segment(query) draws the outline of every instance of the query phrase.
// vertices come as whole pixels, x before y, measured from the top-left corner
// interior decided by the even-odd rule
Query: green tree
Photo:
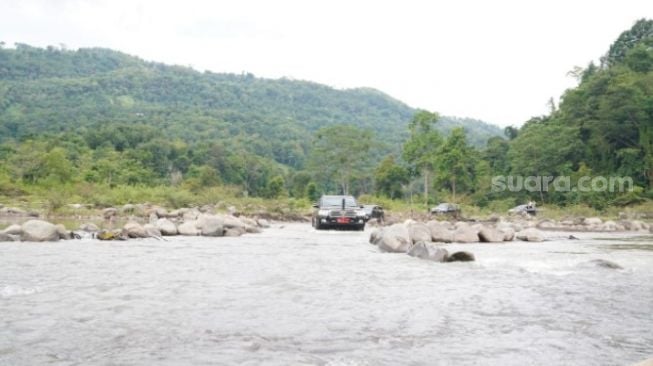
[[[420,110],[413,117],[409,125],[410,136],[403,146],[403,158],[417,170],[420,172],[424,180],[424,200],[427,207],[429,203],[429,193],[428,189],[431,175],[436,165],[436,159],[437,153],[442,143],[442,138],[435,128],[440,116],[436,113]]]
[[[408,170],[400,165],[396,164],[394,157],[390,155],[383,160],[376,169],[374,174],[375,186],[377,192],[392,199],[401,197],[402,193],[402,185],[408,183],[410,179]]]
[[[454,203],[456,200],[456,193],[462,189],[471,190],[475,182],[475,171],[477,164],[477,159],[475,151],[467,144],[465,132],[463,128],[458,128],[453,130],[451,134],[446,141],[441,147],[438,156],[439,180],[451,189]]]
[[[363,173],[372,143],[372,133],[368,130],[364,130],[348,125],[336,125],[322,128],[316,132],[314,139],[314,146],[309,156],[309,168],[313,173],[315,177],[328,187],[333,183],[337,187],[337,191],[343,194],[349,194],[351,189],[350,184],[354,177]]]

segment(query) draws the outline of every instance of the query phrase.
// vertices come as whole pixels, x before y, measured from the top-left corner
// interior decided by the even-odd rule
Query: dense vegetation
[[[102,49],[63,50],[51,47],[45,50],[18,43],[14,49],[0,49],[0,197],[38,196],[56,202],[76,200],[103,205],[157,199],[173,206],[219,200],[223,195],[313,199],[322,192],[347,192],[410,200],[428,201],[453,200],[502,209],[529,199],[562,205],[585,203],[596,208],[640,202],[649,198],[653,181],[653,21],[641,20],[618,38],[600,62],[572,71],[580,85],[565,92],[558,107],[552,101],[550,114],[529,119],[520,129],[509,127],[501,137],[498,128],[473,120],[442,117],[432,112],[415,110],[373,89],[338,90],[306,81],[261,79],[250,75],[203,73],[188,68],[147,62],[118,52]],[[627,192],[521,190],[517,192],[493,190],[493,176],[570,176],[573,186],[584,176],[625,176],[633,178],[634,190]]]

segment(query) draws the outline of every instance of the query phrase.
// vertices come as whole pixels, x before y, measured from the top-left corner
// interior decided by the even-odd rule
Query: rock
[[[218,216],[207,214],[200,214],[196,222],[196,226],[200,231],[201,235],[206,236],[224,236],[224,226],[222,218]]]
[[[197,236],[201,234],[201,232],[196,226],[196,221],[194,220],[188,220],[190,221],[186,221],[178,226],[177,228],[180,235],[189,236]]]
[[[242,235],[244,233],[238,228],[229,228],[224,231],[224,236],[227,237],[237,237]]]
[[[246,228],[246,232],[249,233],[261,233],[263,232],[260,227],[254,226],[249,226],[249,224]]]
[[[419,242],[412,246],[407,252],[408,255],[419,258],[433,261],[438,262],[446,262],[448,257],[448,251],[431,243]]]
[[[73,234],[72,232],[67,230],[65,226],[62,224],[58,224],[57,226],[56,224],[57,231],[59,235],[59,238],[63,240],[70,240],[74,238]]]
[[[98,232],[99,230],[98,226],[93,223],[85,223],[80,225],[79,230],[87,232]]]
[[[608,220],[603,223],[600,228],[601,231],[609,231],[607,232],[617,231],[617,223],[611,220]]]
[[[168,236],[178,235],[178,230],[176,225],[170,220],[166,218],[161,218],[156,221],[155,225],[159,230],[161,234],[161,235]]]
[[[229,206],[227,209],[228,213],[233,216],[238,216],[239,213],[238,212],[237,208],[234,206]]]
[[[98,232],[96,236],[95,237],[99,240],[104,240],[102,241],[111,240],[124,240],[128,239],[124,236],[123,236],[121,232],[117,230],[105,230]]]
[[[246,226],[239,218],[231,215],[223,215],[219,217],[223,220],[223,224],[225,228],[243,228],[243,230]]]
[[[447,262],[464,262],[475,261],[475,258],[473,254],[469,252],[464,251],[460,251],[452,254],[447,258]]]
[[[21,241],[33,241],[37,242],[50,241],[58,241],[60,237],[59,233],[56,226],[48,222],[40,220],[29,220],[21,225],[22,232],[21,235]]]
[[[542,242],[544,239],[542,232],[534,228],[528,228],[516,233],[515,236],[518,239],[523,241],[536,242]]]
[[[164,218],[168,216],[168,212],[165,208],[161,207],[156,207],[154,210],[154,212],[157,216],[159,218]]]
[[[377,242],[380,238],[381,232],[382,231],[378,229],[374,229],[370,234],[369,243],[373,245],[376,245]]]
[[[168,218],[182,217],[184,213],[188,211],[190,209],[184,208],[180,208],[182,209],[177,209],[172,211],[168,213]]]
[[[118,211],[117,209],[113,207],[108,207],[110,208],[105,208],[102,212],[104,219],[109,220],[112,218],[117,216]]]
[[[504,233],[498,230],[491,227],[484,227],[479,231],[478,236],[481,242],[503,242],[505,237]]]
[[[143,225],[143,227],[147,235],[147,237],[161,237],[162,235],[161,231],[160,231],[156,225],[148,223],[148,224]]]
[[[261,219],[257,219],[257,223],[259,227],[264,228],[270,228],[270,224],[268,220],[259,218]]]
[[[121,212],[126,214],[130,214],[134,213],[135,209],[136,209],[135,205],[131,204],[126,204],[122,206],[121,211]]]
[[[508,227],[498,230],[503,233],[504,237],[503,238],[504,241],[511,241],[514,239],[515,235],[515,231],[514,229],[510,227]]]
[[[22,228],[21,226],[16,224],[13,224],[3,230],[2,232],[6,234],[15,235],[21,235],[22,233]]]
[[[408,225],[408,229],[410,238],[413,244],[420,242],[432,242],[431,232],[428,226],[422,223],[415,222]]]
[[[540,221],[536,226],[537,228],[546,230],[549,229],[549,230],[559,228],[560,225],[550,220],[542,220],[544,221]]]
[[[592,217],[590,218],[586,218],[583,220],[583,224],[589,226],[597,226],[602,224],[604,222],[598,217]]]
[[[142,225],[136,222],[131,221],[126,223],[123,227],[123,231],[127,237],[132,238],[144,238],[149,237],[148,233]]]
[[[196,208],[191,208],[193,209],[187,209],[183,214],[183,220],[186,221],[196,220],[200,213]]]
[[[599,267],[610,269],[623,269],[623,267],[618,264],[614,262],[602,259],[595,259],[588,262]]]
[[[410,237],[408,228],[403,224],[396,224],[383,228],[377,238],[376,244],[383,252],[400,252],[405,253],[410,249],[412,242]]]
[[[443,242],[448,243],[453,241],[453,233],[448,227],[441,223],[437,221],[429,221],[427,224],[431,234],[431,241],[436,242]]]
[[[479,238],[478,233],[474,228],[467,226],[461,226],[454,231],[453,236],[453,241],[461,243],[470,243],[479,242]]]
[[[250,218],[246,217],[239,217],[240,221],[244,223],[247,226],[251,226],[255,227],[258,226],[257,222],[254,220]]]
[[[15,241],[15,236],[4,232],[0,232],[0,242],[11,242]]]

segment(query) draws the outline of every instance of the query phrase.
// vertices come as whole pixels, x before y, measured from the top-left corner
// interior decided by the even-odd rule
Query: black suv
[[[314,228],[318,230],[331,228],[352,229],[362,231],[364,229],[367,216],[364,210],[357,203],[354,197],[342,195],[323,195],[317,203],[313,205],[314,209],[312,217],[312,224]]]

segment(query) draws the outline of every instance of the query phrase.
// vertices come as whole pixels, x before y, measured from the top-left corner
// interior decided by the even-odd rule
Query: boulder
[[[118,212],[118,210],[117,209],[113,207],[108,207],[110,208],[105,208],[102,212],[103,218],[107,220],[117,216]]]
[[[189,220],[181,224],[177,227],[179,235],[190,236],[197,236],[201,234],[201,232],[196,226],[196,221],[194,220]]]
[[[21,241],[33,241],[37,242],[50,241],[58,241],[60,238],[60,236],[56,226],[48,222],[40,220],[29,220],[21,225],[22,232],[21,235]]]
[[[258,226],[257,222],[254,220],[250,218],[246,217],[240,217],[239,219],[247,226],[251,226],[255,227]]]
[[[123,231],[127,237],[132,238],[144,238],[149,237],[148,233],[142,225],[136,222],[131,221],[126,223],[123,227]]]
[[[224,226],[222,218],[218,216],[207,214],[200,214],[196,222],[196,226],[200,231],[201,235],[206,236],[224,236]]]
[[[0,242],[11,242],[15,241],[15,236],[4,232],[0,232]]]
[[[26,211],[19,208],[13,207],[3,207],[1,208],[0,209],[0,215],[13,216],[28,216],[28,214]]]
[[[479,231],[478,236],[481,242],[504,242],[505,234],[501,231],[491,227],[484,227]]]
[[[408,255],[419,258],[433,261],[438,262],[446,262],[448,257],[448,251],[431,243],[419,242],[412,246],[407,252]]]
[[[232,215],[223,215],[219,217],[223,220],[223,224],[225,228],[245,228],[246,224],[242,222],[239,218]]]
[[[504,236],[503,239],[505,241],[511,241],[514,239],[515,235],[515,230],[509,227],[501,229],[500,228],[500,232],[502,232]]]
[[[370,234],[369,243],[373,245],[376,245],[377,242],[380,238],[381,232],[382,231],[378,229],[374,229]]]
[[[198,209],[194,208],[190,209],[188,209],[184,212],[183,213],[183,220],[186,221],[196,220],[200,213]]]
[[[161,235],[168,236],[178,235],[178,230],[176,225],[170,220],[166,218],[161,218],[156,221],[155,225],[159,230],[161,234]]]
[[[432,242],[431,232],[428,226],[422,223],[415,222],[410,224],[409,224],[408,228],[410,237],[413,244],[420,242]]]
[[[447,258],[447,262],[462,262],[475,261],[475,257],[472,253],[464,251],[460,251],[452,254]]]
[[[436,242],[443,242],[448,243],[453,241],[453,232],[446,226],[439,222],[435,221],[429,221],[427,224],[431,234],[431,241]]]
[[[249,224],[246,228],[246,232],[249,233],[261,233],[263,232],[260,227],[254,226],[249,226]]]
[[[98,226],[93,223],[84,223],[79,226],[79,230],[87,232],[98,232],[99,230]]]
[[[21,226],[16,224],[13,224],[3,230],[2,232],[6,234],[15,235],[21,235],[22,233],[22,228]]]
[[[56,227],[57,227],[57,231],[59,235],[59,238],[63,240],[70,240],[74,238],[73,234],[72,232],[67,230],[65,226],[62,224],[57,224]]]
[[[405,253],[410,249],[412,242],[410,237],[408,228],[403,224],[396,224],[383,228],[377,237],[376,244],[379,248],[381,250],[385,252],[400,252]]]
[[[127,239],[120,230],[103,230],[99,232],[98,232],[95,237],[99,240],[105,241],[110,240],[125,240]]]
[[[461,243],[470,243],[479,242],[479,236],[477,230],[469,226],[465,227],[464,225],[457,228],[453,233],[453,241]]]
[[[541,242],[544,240],[544,236],[541,231],[538,230],[534,228],[529,228],[518,232],[515,235],[516,238],[523,241],[536,242]]]
[[[160,231],[156,225],[147,223],[149,224],[142,225],[148,237],[161,237],[162,235],[161,231]]]
[[[229,228],[224,231],[224,236],[227,237],[237,237],[242,235],[244,233],[238,228]]]
[[[126,204],[121,207],[121,212],[127,214],[133,214],[136,208],[135,205],[131,204]]]

